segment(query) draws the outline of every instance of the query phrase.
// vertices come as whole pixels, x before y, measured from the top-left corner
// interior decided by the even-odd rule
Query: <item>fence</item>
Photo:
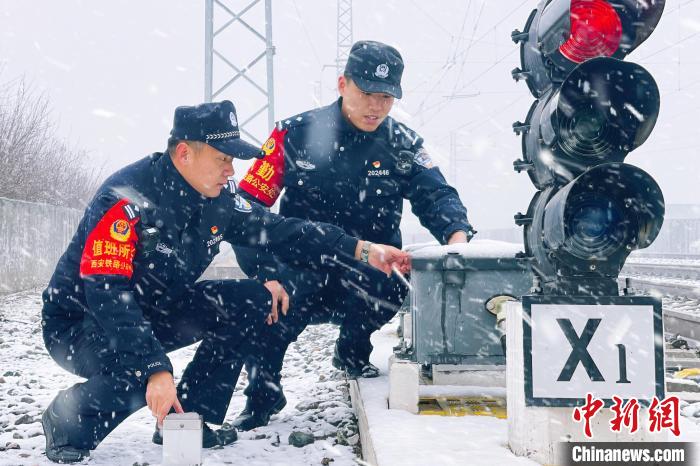
[[[80,210],[29,202],[0,198],[0,293],[9,293],[35,287],[46,285],[60,257],[65,250],[76,229],[82,215]]]

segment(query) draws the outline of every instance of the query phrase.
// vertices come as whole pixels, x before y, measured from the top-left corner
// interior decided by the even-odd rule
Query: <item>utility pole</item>
[[[450,141],[449,164],[449,174],[448,176],[450,185],[454,186],[456,185],[457,163],[457,131],[450,131]]]
[[[230,0],[205,0],[205,101],[222,100],[227,98],[225,92],[236,82],[242,79],[247,91],[244,95],[237,91],[236,96],[245,95],[250,99],[243,101],[240,97],[230,98],[237,105],[238,113],[244,118],[240,123],[241,132],[251,139],[261,144],[263,143],[252,134],[267,134],[274,128],[274,97],[273,58],[275,51],[272,40],[272,0],[249,0],[245,2]],[[250,34],[245,39],[252,39],[256,44],[253,57],[244,63],[235,63],[234,52],[240,57],[241,41],[232,41],[230,35],[225,39],[226,32],[233,31],[234,26],[238,28],[234,31],[239,37],[241,30]],[[253,130],[252,126],[266,111],[265,130]],[[261,73],[251,73],[252,69],[256,69],[265,66],[264,78],[256,77]],[[243,18],[245,14],[256,19],[247,21]],[[242,104],[251,106],[241,110]],[[264,17],[264,25],[258,18]],[[215,87],[215,82],[224,84]],[[243,6],[237,9],[233,5]]]
[[[325,104],[323,97],[323,75],[325,70],[329,69],[335,69],[335,73],[334,80],[336,80],[344,71],[353,42],[352,11],[352,0],[337,0],[337,46],[335,64],[325,64],[321,65],[319,81],[319,107]]]
[[[337,43],[336,66],[336,77],[341,75],[344,70],[353,42],[352,4],[352,0],[337,0]]]

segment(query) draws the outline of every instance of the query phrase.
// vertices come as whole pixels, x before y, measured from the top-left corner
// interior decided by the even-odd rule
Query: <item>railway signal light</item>
[[[538,191],[525,214],[516,214],[516,223],[524,226],[526,253],[533,258],[533,268],[543,293],[553,295],[582,295],[617,296],[617,275],[630,252],[650,245],[657,236],[663,222],[664,202],[660,188],[652,177],[641,169],[624,163],[626,155],[645,142],[656,124],[660,101],[658,88],[652,76],[641,66],[621,60],[651,34],[663,12],[664,0],[543,0],[529,17],[524,32],[514,31],[512,38],[521,46],[521,67],[512,72],[516,80],[524,79],[536,99],[524,121],[513,124],[515,132],[522,135],[523,158],[514,162],[516,172],[526,171]]]
[[[596,57],[608,57],[622,59],[636,48],[651,34],[658,23],[663,11],[666,0],[542,0],[527,20],[524,32],[514,31],[512,37],[514,41],[521,43],[521,68],[516,68],[512,73],[515,79],[524,78],[533,95],[538,98],[554,84],[561,83],[572,70],[579,64]]]

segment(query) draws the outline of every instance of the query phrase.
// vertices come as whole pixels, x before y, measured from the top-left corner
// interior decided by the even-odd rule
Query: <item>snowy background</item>
[[[105,165],[106,173],[164,147],[175,105],[201,103],[204,95],[204,3],[197,0],[89,0],[35,1],[0,0],[0,81],[23,76],[50,97],[54,115],[60,122],[62,133],[88,150],[95,164]],[[538,0],[439,0],[428,3],[416,0],[353,0],[354,40],[377,39],[397,46],[406,61],[403,84],[404,98],[396,104],[392,114],[422,134],[441,168],[457,186],[477,229],[513,228],[513,213],[524,210],[534,191],[526,175],[513,172],[511,162],[520,156],[520,139],[512,133],[511,122],[523,120],[533,100],[524,83],[514,83],[509,72],[519,64],[519,48],[509,39],[512,29],[521,29]],[[695,203],[700,196],[695,117],[699,109],[700,67],[696,52],[700,43],[700,0],[667,0],[664,15],[653,35],[626,59],[645,66],[659,83],[662,113],[648,141],[626,159],[651,173],[660,184],[668,204]],[[275,115],[278,120],[335,99],[336,1],[323,0],[273,0]],[[221,51],[241,67],[260,51],[258,41],[239,24],[226,38],[232,46]],[[220,97],[234,100],[243,119],[257,108],[259,92],[240,80]],[[424,240],[416,221],[407,216],[404,232],[408,243]],[[256,28],[263,29],[263,8],[252,8],[243,18]],[[262,140],[268,132],[263,117],[248,129]],[[236,12],[249,2],[230,0],[223,2]],[[457,161],[449,167],[452,140]],[[230,18],[217,8],[218,22]],[[263,68],[250,70],[262,80]],[[217,80],[222,83],[230,76],[221,74]],[[244,161],[238,168],[239,172],[249,166]]]
[[[108,173],[151,152],[164,149],[175,106],[200,103],[204,94],[204,5],[200,0],[61,0],[0,0],[0,84],[22,79],[51,101],[51,118],[58,122],[60,135],[88,152],[90,163]],[[428,3],[417,0],[353,0],[354,39],[378,39],[398,47],[406,62],[403,84],[405,97],[394,106],[393,115],[419,132],[449,180],[458,188],[477,229],[513,228],[512,214],[525,209],[534,191],[526,175],[514,174],[511,162],[520,156],[520,140],[511,132],[511,122],[523,119],[533,100],[524,83],[514,84],[509,71],[519,65],[519,50],[510,39],[511,30],[522,27],[538,0],[438,0]],[[206,453],[207,464],[318,464],[347,465],[357,463],[357,425],[348,402],[347,384],[329,363],[336,330],[333,326],[312,326],[289,351],[284,376],[289,406],[267,427],[243,434],[235,445]],[[700,0],[669,0],[657,31],[627,59],[645,66],[657,80],[661,95],[661,114],[648,142],[626,159],[656,177],[668,204],[697,203],[700,196],[700,172],[697,168],[696,115],[699,107],[700,69],[696,48],[700,45]],[[79,380],[53,364],[40,341],[40,290],[0,296],[0,451],[0,464],[45,464],[39,414],[58,390]],[[278,119],[330,102],[335,98],[336,2],[325,0],[273,0],[273,39],[275,47],[275,114]],[[128,419],[94,454],[91,465],[160,463],[160,448],[150,443],[154,421],[145,409]],[[242,66],[258,51],[259,44],[242,28],[231,31],[231,58]],[[486,443],[507,458],[503,422],[472,419]],[[234,100],[243,119],[256,108],[255,92],[241,82],[219,97]],[[403,226],[406,243],[425,241],[426,235],[409,213]],[[290,447],[287,440],[292,431],[311,433],[317,441],[303,448]],[[683,406],[684,426],[694,426],[700,418],[700,402]],[[194,350],[189,347],[172,355],[179,374]],[[268,132],[262,118],[247,129],[263,140]],[[262,12],[258,9],[245,14],[246,20],[262,29]],[[237,390],[228,418],[241,410],[244,400]],[[667,306],[698,308],[696,304],[667,302]],[[235,11],[249,2],[231,0]],[[248,165],[244,161],[236,167],[241,173]],[[250,72],[261,78],[262,68]]]

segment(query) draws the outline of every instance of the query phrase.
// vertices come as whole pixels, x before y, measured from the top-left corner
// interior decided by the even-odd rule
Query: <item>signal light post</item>
[[[542,0],[528,18],[524,31],[514,31],[511,38],[520,45],[521,65],[511,73],[516,81],[524,81],[535,98],[524,122],[513,123],[514,132],[522,137],[522,158],[514,162],[515,171],[527,173],[537,190],[525,214],[516,214],[515,223],[524,227],[525,253],[530,259],[535,282],[531,295],[523,296],[521,312],[511,305],[508,322],[519,321],[508,327],[508,364],[522,368],[518,375],[509,370],[508,415],[524,416],[508,422],[513,451],[523,451],[546,450],[544,437],[528,443],[522,435],[528,424],[525,412],[532,407],[557,407],[547,415],[550,422],[563,422],[560,434],[576,438],[560,407],[581,406],[590,392],[612,405],[612,396],[649,400],[655,396],[663,397],[663,340],[660,301],[647,297],[619,296],[617,278],[629,252],[651,245],[663,224],[664,202],[660,187],[648,173],[624,161],[628,154],[645,143],[655,126],[660,106],[659,90],[651,74],[638,64],[621,61],[651,34],[661,17],[664,0]],[[511,377],[516,377],[524,395],[513,389]],[[608,365],[610,350],[621,356]]]

